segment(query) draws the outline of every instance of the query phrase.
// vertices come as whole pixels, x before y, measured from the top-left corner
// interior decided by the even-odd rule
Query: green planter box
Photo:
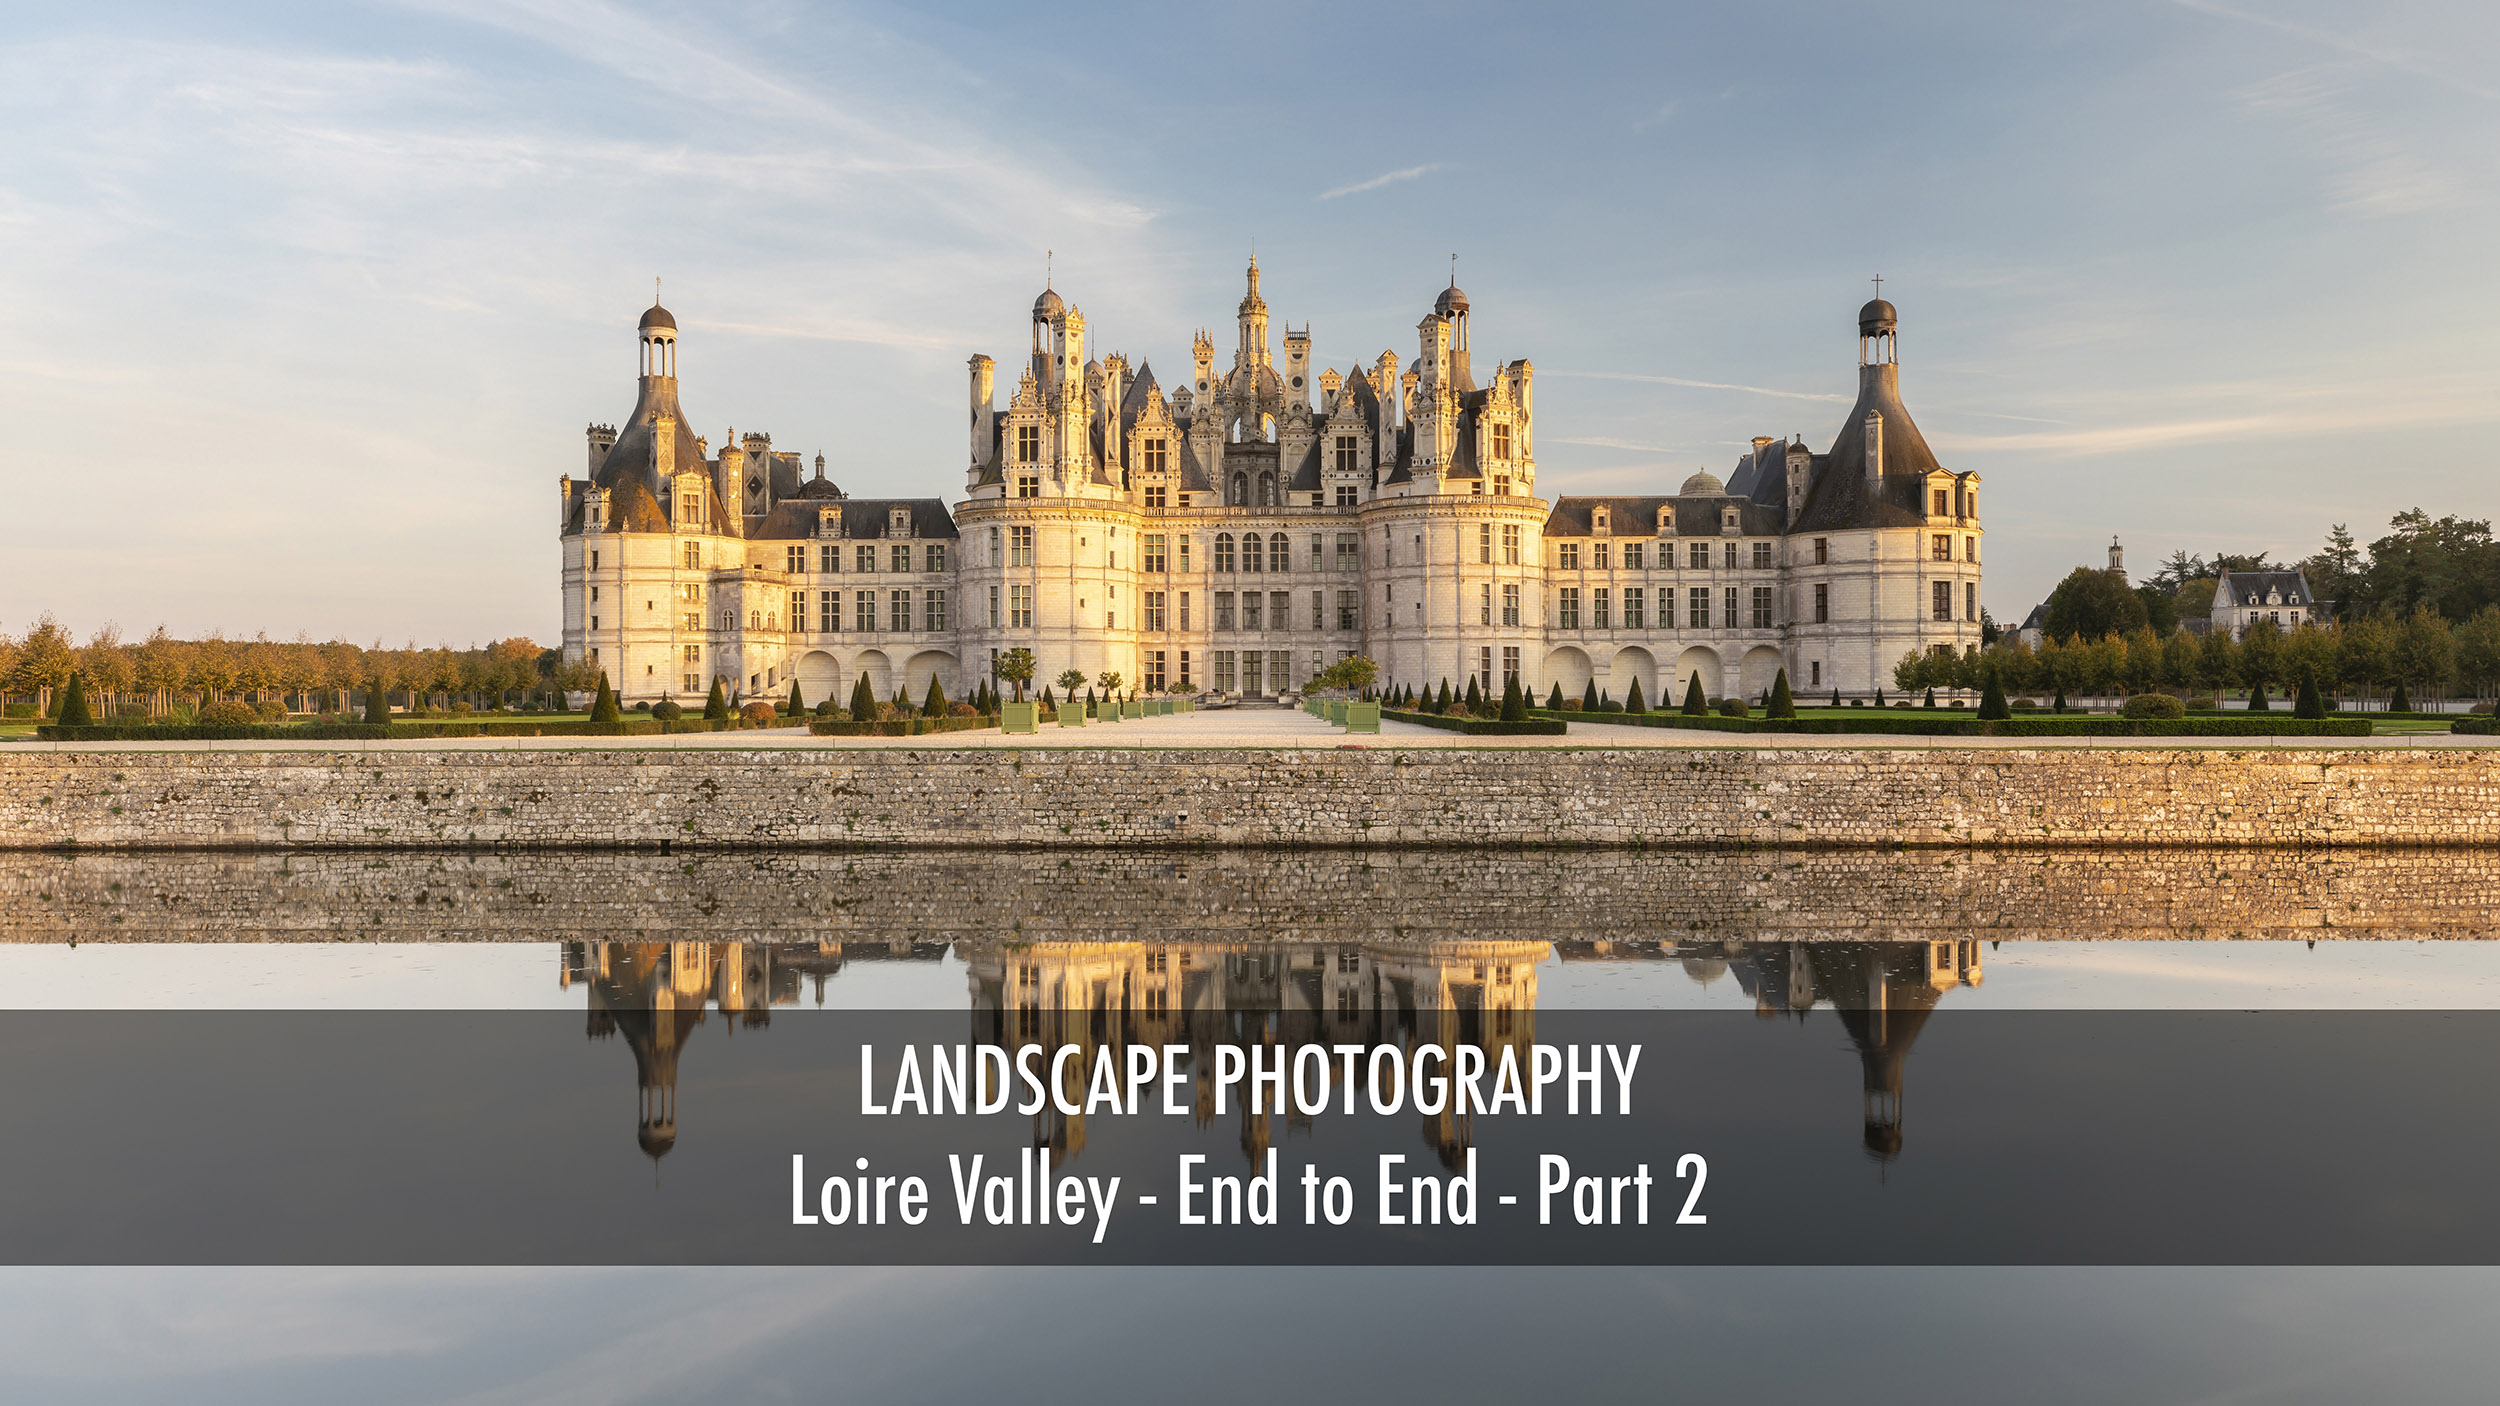
[[[1085,710],[1083,704],[1063,704],[1058,707],[1058,724],[1062,727],[1082,727],[1085,722]]]
[[[1001,728],[1004,733],[1036,733],[1039,727],[1040,707],[1038,702],[1009,702],[1001,705]]]
[[[1120,704],[1120,716],[1124,719],[1142,719],[1146,714],[1142,703],[1135,701],[1128,701]]]
[[[1349,733],[1378,733],[1380,729],[1381,705],[1375,702],[1351,702],[1343,705],[1343,722]]]
[[[1347,705],[1342,699],[1326,703],[1326,720],[1333,725],[1344,726],[1347,720]]]

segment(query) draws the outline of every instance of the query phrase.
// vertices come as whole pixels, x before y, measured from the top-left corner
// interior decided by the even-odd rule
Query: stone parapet
[[[1169,749],[1088,746],[1014,749],[124,752],[17,753],[0,758],[0,848],[99,847],[388,848],[609,847],[1217,847],[1828,846],[2491,845],[2500,841],[2500,753],[2459,749],[1564,749]]]

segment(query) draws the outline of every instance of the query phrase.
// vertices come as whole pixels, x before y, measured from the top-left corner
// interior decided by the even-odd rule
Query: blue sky
[[[1310,324],[1326,365],[1413,350],[1412,329],[1457,253],[1483,355],[1537,363],[1541,492],[1655,492],[1704,465],[1723,473],[1755,433],[1830,441],[1852,391],[1852,314],[1878,272],[1901,309],[1905,396],[1946,463],[1988,479],[1990,608],[2014,618],[2117,533],[2142,571],[2173,548],[2305,552],[2339,519],[2367,536],[2403,507],[2493,516],[2492,476],[2472,448],[2500,419],[2494,166],[2500,163],[2499,11],[2475,5],[2121,3],[2059,7],[1768,4],[1740,7],[838,7],[451,1],[398,5],[67,6],[21,15],[0,47],[2,387],[16,432],[1,463],[0,630],[52,609],[71,624],[435,642],[556,633],[555,477],[583,465],[582,427],[631,408],[634,322],[659,274],[683,328],[684,402],[703,433],[766,431],[859,493],[960,493],[963,359],[1016,353],[1045,256],[1103,347],[1174,367],[1197,325],[1225,325],[1254,239],[1278,320]]]

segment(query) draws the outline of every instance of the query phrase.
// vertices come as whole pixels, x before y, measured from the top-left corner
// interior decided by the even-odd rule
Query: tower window
[[[1016,497],[1024,499],[1038,498],[1039,494],[1038,485],[1038,476],[1033,474],[1019,474],[1016,481]]]
[[[1168,441],[1159,437],[1142,440],[1143,466],[1149,474],[1160,474],[1166,472],[1168,467]]]
[[[1359,456],[1359,442],[1353,435],[1335,437],[1333,448],[1334,470],[1341,473],[1352,473],[1357,471]]]
[[[1512,428],[1508,423],[1496,423],[1492,428],[1492,437],[1493,457],[1498,460],[1507,460],[1511,458]],[[1508,489],[1504,488],[1498,491],[1506,493]]]
[[[1028,464],[1038,463],[1040,458],[1041,434],[1039,425],[1020,425],[1016,431],[1016,462]]]

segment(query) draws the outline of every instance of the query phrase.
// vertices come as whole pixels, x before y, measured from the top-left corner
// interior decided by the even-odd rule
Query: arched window
[[[1291,570],[1291,555],[1289,541],[1285,533],[1279,532],[1271,535],[1268,546],[1269,554],[1269,569],[1274,572],[1287,572]]]
[[[1245,572],[1260,572],[1263,568],[1262,539],[1258,533],[1252,532],[1243,535],[1241,559],[1241,570]]]
[[[1214,541],[1213,564],[1212,569],[1219,572],[1230,572],[1234,570],[1234,539],[1231,533],[1218,533]]]
[[[1275,481],[1273,473],[1262,473],[1258,479],[1258,506],[1269,507],[1276,505],[1275,488]]]
[[[1246,474],[1236,473],[1231,480],[1228,496],[1228,504],[1235,506],[1247,506],[1248,482]]]

